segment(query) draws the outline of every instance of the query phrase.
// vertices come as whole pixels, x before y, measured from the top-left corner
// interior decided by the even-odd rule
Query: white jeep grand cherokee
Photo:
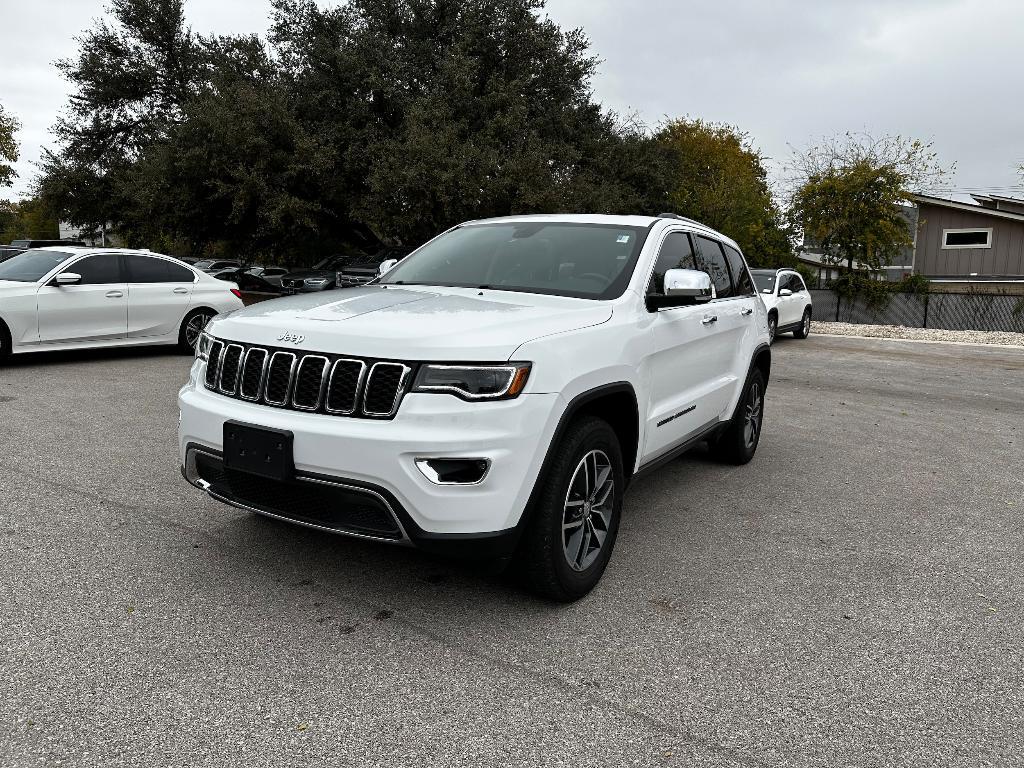
[[[466,222],[431,240],[369,286],[269,301],[214,319],[206,329],[188,384],[180,392],[180,452],[185,478],[218,500],[251,511],[332,532],[452,553],[462,551],[498,561],[516,559],[533,588],[556,600],[571,600],[586,594],[599,581],[615,543],[624,492],[631,479],[704,440],[726,462],[747,463],[758,446],[770,360],[767,313],[735,242],[692,220],[665,213],[661,216],[545,215]]]

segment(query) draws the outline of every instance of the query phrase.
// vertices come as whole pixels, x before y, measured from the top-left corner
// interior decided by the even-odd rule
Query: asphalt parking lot
[[[0,765],[274,766],[361,765],[1004,766],[1024,761],[1024,350],[814,336],[777,343],[764,433],[756,460],[742,468],[718,466],[697,451],[636,484],[628,495],[616,553],[601,585],[588,598],[567,607],[540,602],[499,577],[410,551],[323,535],[230,509],[202,496],[180,479],[175,449],[176,393],[191,361],[171,353],[144,351],[25,357],[0,370]]]

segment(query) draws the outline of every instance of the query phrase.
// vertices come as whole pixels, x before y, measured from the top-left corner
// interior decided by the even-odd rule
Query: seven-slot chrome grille
[[[411,380],[412,367],[400,362],[290,351],[216,340],[210,346],[205,378],[206,388],[224,395],[270,406],[342,416],[369,418],[393,418]]]

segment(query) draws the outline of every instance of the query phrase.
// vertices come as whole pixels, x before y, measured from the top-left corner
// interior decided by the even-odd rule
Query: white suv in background
[[[601,576],[614,547],[624,492],[631,479],[705,440],[722,460],[740,464],[750,461],[758,445],[770,359],[767,313],[735,242],[696,222],[668,214],[660,216],[547,215],[468,222],[439,235],[368,286],[273,300],[212,321],[202,338],[189,382],[179,392],[182,473],[194,485],[227,504],[318,529],[442,552],[460,551],[498,560],[516,559],[533,588],[554,600],[574,600],[589,591]]]
[[[27,250],[0,264],[0,359],[11,353],[136,345],[174,344],[191,353],[207,321],[215,315],[243,307],[237,287],[213,278],[173,258],[146,251],[76,247],[49,247]]]
[[[812,315],[812,300],[801,275],[797,271],[786,269],[769,270],[759,269],[750,271],[768,312],[769,332],[772,342],[779,333],[792,331],[795,338],[804,339],[809,335]]]

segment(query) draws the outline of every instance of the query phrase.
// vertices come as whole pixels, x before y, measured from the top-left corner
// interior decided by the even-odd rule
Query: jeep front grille
[[[393,418],[410,383],[413,368],[403,363],[290,351],[218,341],[211,344],[205,379],[207,389],[228,396],[275,407],[363,418]]]

